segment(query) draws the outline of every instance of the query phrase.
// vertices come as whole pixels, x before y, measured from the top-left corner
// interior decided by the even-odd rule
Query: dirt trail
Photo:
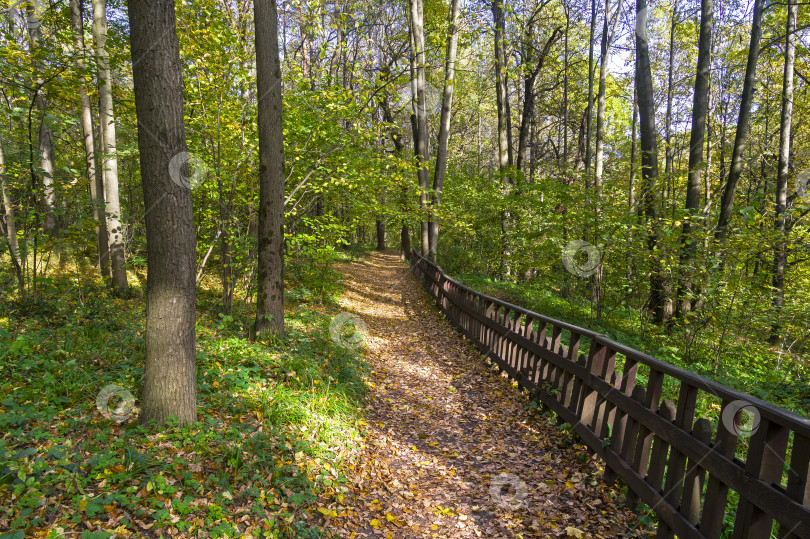
[[[557,429],[550,418],[529,411],[529,398],[485,363],[476,349],[453,330],[397,255],[377,253],[338,268],[346,277],[347,289],[341,300],[343,309],[360,317],[367,326],[366,341],[371,368],[367,434],[362,451],[361,465],[350,472],[350,492],[338,516],[328,519],[327,530],[335,536],[378,537],[646,537],[635,515],[622,507],[623,497],[604,485],[602,463],[589,457],[584,446],[574,443],[569,433]]]

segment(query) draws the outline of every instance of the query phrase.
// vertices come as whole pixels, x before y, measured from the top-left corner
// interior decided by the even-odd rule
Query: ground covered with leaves
[[[245,338],[249,318],[239,306],[229,315],[219,311],[218,294],[203,287],[198,298],[197,343],[199,422],[189,427],[170,425],[155,431],[137,425],[139,400],[130,410],[121,394],[115,394],[102,408],[96,399],[103,388],[113,384],[137,397],[141,390],[144,307],[135,288],[132,298],[110,297],[105,286],[89,275],[79,281],[56,275],[42,283],[44,298],[34,303],[6,297],[0,303],[0,536],[4,539],[31,537],[103,538],[119,537],[322,537],[317,500],[321,496],[347,491],[340,471],[356,460],[356,444],[361,434],[366,370],[359,351],[338,345],[330,336],[329,325],[335,313],[308,290],[290,283],[286,316],[288,334],[279,342],[251,343]]]
[[[371,369],[367,416],[368,426],[358,465],[349,471],[349,492],[334,498],[324,498],[318,510],[325,521],[325,529],[334,536],[371,537],[641,537],[649,535],[633,512],[623,507],[624,498],[620,491],[605,485],[603,462],[590,457],[585,447],[574,440],[569,431],[556,427],[552,418],[540,415],[525,395],[483,361],[479,353],[448,325],[397,255],[374,254],[357,263],[340,267],[347,279],[341,305],[356,318],[354,324],[366,333],[367,356]]]

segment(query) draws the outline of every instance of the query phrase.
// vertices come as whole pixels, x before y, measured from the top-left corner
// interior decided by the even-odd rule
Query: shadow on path
[[[589,456],[584,445],[575,444],[569,433],[555,428],[551,419],[529,411],[529,398],[488,366],[474,347],[451,328],[397,254],[374,253],[358,263],[339,266],[347,286],[340,305],[367,323],[367,358],[371,366],[367,432],[359,466],[350,472],[349,493],[324,526],[333,536],[378,537],[647,537],[634,513],[622,507],[623,496],[603,483],[603,462]]]

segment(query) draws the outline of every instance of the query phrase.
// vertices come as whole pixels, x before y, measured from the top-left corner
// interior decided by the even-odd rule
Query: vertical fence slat
[[[784,470],[784,462],[790,430],[763,418],[750,440],[746,463],[746,471],[768,484],[779,484]],[[733,537],[745,539],[769,539],[772,531],[773,519],[748,500],[742,498],[738,507],[735,523]]]
[[[729,487],[713,474],[709,474],[706,492],[706,503],[701,516],[700,527],[708,537],[719,537],[723,529]],[[738,441],[738,435],[727,428],[725,421],[718,421],[717,432],[713,449],[728,459],[732,458],[735,454]],[[721,419],[731,402],[724,400],[721,407]]]
[[[799,434],[794,435],[790,466],[788,472],[788,480],[786,492],[789,497],[810,510],[810,439]],[[780,528],[779,537],[787,537],[790,539],[799,538],[787,526],[783,525]]]
[[[683,494],[680,511],[693,525],[699,523],[701,498],[705,479],[705,470],[700,466],[702,459],[695,460],[689,459],[685,476]],[[692,434],[696,439],[707,445],[711,442],[712,434],[712,429],[711,424],[708,419],[702,418],[696,421]]]

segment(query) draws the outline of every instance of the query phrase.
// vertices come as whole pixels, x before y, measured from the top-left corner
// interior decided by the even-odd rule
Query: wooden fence
[[[523,388],[568,423],[583,441],[606,462],[608,482],[620,477],[629,486],[629,503],[645,502],[659,517],[658,537],[704,538],[810,538],[810,420],[659,360],[593,332],[527,310],[483,294],[458,283],[414,249],[411,268],[454,326]],[[706,417],[695,419],[696,410],[706,410]]]

